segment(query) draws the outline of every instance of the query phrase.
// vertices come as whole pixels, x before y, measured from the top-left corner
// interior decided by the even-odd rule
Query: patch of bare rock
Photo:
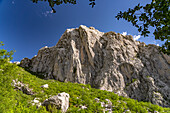
[[[17,80],[12,80],[14,81],[10,84],[15,87],[15,90],[19,90],[23,92],[25,94],[29,95],[33,95],[34,93],[32,90],[34,89],[30,89],[28,86],[28,84],[25,84]]]

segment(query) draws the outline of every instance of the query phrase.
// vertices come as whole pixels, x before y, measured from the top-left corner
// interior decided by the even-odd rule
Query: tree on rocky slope
[[[149,28],[150,26],[154,27],[155,30],[153,34],[154,34],[156,40],[157,39],[162,41],[166,41],[165,42],[162,47],[159,48],[165,53],[170,54],[170,10],[169,8],[170,4],[169,2],[170,0],[151,0],[153,1],[149,4],[144,5],[146,6],[142,6],[139,4],[132,9],[130,8],[129,7],[128,11],[122,12],[121,11],[117,14],[116,18],[119,20],[121,18],[122,18],[133,24],[133,26],[137,27],[139,32],[141,32],[141,35],[145,37],[150,33]],[[72,4],[76,4],[76,0],[48,0],[49,5],[52,9],[54,13],[56,12],[54,8],[53,9],[54,5],[60,5],[64,3],[66,4],[68,3]],[[88,4],[91,5],[93,8],[95,4],[95,0],[89,0],[90,3]],[[39,1],[48,1],[46,0],[31,0],[35,3],[36,3]]]

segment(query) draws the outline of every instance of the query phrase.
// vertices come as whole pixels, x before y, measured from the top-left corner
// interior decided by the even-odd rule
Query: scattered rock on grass
[[[48,84],[44,84],[46,85],[43,85],[40,87],[47,88],[49,87]]]
[[[15,87],[16,90],[19,90],[28,95],[33,95],[34,94],[32,90],[34,89],[30,89],[28,86],[28,84],[25,84],[17,80],[13,80],[12,84],[11,85]]]
[[[34,98],[33,102],[32,100],[32,105],[36,105],[38,109],[41,105],[41,101],[40,103],[39,98]]]
[[[80,108],[83,109],[87,109],[87,107],[82,105],[80,105]]]
[[[69,97],[70,97],[68,93],[62,92],[64,93],[59,93],[58,95],[50,97],[49,99],[45,100],[42,104],[42,106],[46,106],[46,109],[49,111],[51,111],[49,107],[50,107],[50,106],[60,110],[63,112],[66,112],[69,106]]]

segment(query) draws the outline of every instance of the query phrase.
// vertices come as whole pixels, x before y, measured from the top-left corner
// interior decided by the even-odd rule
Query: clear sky
[[[132,24],[122,19],[118,21],[115,17],[119,11],[125,11],[129,8],[133,8],[135,6],[139,3],[143,5],[151,2],[151,0],[96,0],[96,5],[93,9],[88,5],[90,1],[86,0],[77,0],[77,5],[65,4],[59,6],[55,6],[56,12],[55,14],[51,13],[51,8],[49,7],[47,2],[38,2],[38,4],[34,3],[30,0],[0,0],[0,41],[3,41],[5,45],[3,48],[7,49],[8,51],[15,49],[16,51],[13,56],[13,61],[19,61],[26,57],[31,58],[36,55],[39,49],[45,46],[55,46],[59,39],[66,29],[79,27],[81,25],[85,25],[88,27],[92,26],[100,31],[105,32],[113,31],[119,33],[127,32],[127,34],[131,34],[132,36],[136,35],[139,41],[143,41],[147,44],[151,43],[153,44],[157,44],[161,45],[161,41],[155,40],[152,34],[148,37],[144,38],[140,36],[136,28],[132,26]]]

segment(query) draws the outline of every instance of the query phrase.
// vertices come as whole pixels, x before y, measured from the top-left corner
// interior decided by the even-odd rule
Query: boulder
[[[60,110],[63,112],[66,112],[69,106],[69,97],[70,97],[68,93],[62,92],[64,93],[59,93],[58,95],[50,97],[49,99],[45,100],[42,104],[42,106],[46,106],[46,108],[49,112],[50,110],[49,106],[50,108],[50,106]]]
[[[48,88],[49,87],[48,84],[45,84],[40,87],[44,88]]]

